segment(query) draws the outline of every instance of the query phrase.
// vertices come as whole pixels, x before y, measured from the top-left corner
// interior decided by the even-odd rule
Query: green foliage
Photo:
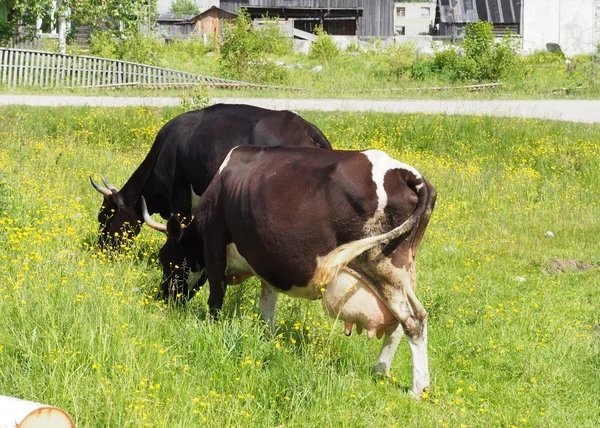
[[[154,38],[141,34],[133,33],[126,36],[124,35],[120,38],[115,37],[111,31],[95,31],[90,38],[89,49],[90,54],[96,56],[146,64],[153,65],[157,65],[157,53],[163,49],[161,44]]]
[[[418,60],[414,61],[410,68],[410,77],[415,80],[421,81],[429,79],[435,75],[435,71],[433,66],[433,62],[428,58],[419,58]]]
[[[564,60],[562,56],[558,54],[550,52],[546,50],[538,50],[529,55],[524,58],[524,60],[527,64],[538,65],[536,64],[552,65],[556,65],[563,64]]]
[[[200,109],[210,106],[212,102],[205,87],[199,86],[186,92],[182,98],[182,106],[181,106],[184,111],[189,111],[193,110]]]
[[[223,37],[224,41],[220,50],[220,64],[221,72],[225,77],[242,80],[247,80],[260,83],[277,84],[287,83],[289,79],[289,73],[287,69],[278,65],[269,57],[269,53],[280,53],[288,51],[291,46],[284,36],[274,24],[268,24],[258,30],[253,28],[250,16],[245,9],[236,18],[234,25],[224,25]]]
[[[13,23],[8,22],[4,21],[0,21],[0,45],[4,45],[13,35],[15,30],[14,25]]]
[[[171,6],[170,11],[176,14],[177,17],[181,17],[183,15],[196,15],[200,13],[200,10],[196,3],[192,0],[174,0]]]
[[[324,30],[322,26],[316,26],[313,31],[317,36],[316,41],[311,44],[309,55],[310,58],[325,62],[329,62],[335,59],[340,54],[340,49],[329,34]]]
[[[509,33],[505,34],[499,43],[494,41],[493,25],[489,22],[481,21],[467,24],[465,31],[465,36],[462,46],[463,54],[459,55],[453,46],[435,50],[433,65],[437,72],[451,80],[496,81],[500,79],[512,79],[521,77],[523,72],[517,52],[517,39]]]
[[[69,10],[69,19],[73,22],[79,24],[89,24],[96,25],[103,23],[116,34],[137,32],[138,24],[147,22],[154,12],[154,1],[149,4],[147,0],[131,0],[127,1],[117,0],[58,0],[57,5],[57,12]],[[10,0],[13,4],[13,19],[19,21],[28,28],[35,23],[38,17],[49,18],[49,11],[52,10],[53,0]]]
[[[175,51],[180,53],[184,53],[193,57],[197,58],[202,56],[209,52],[215,51],[215,45],[210,43],[205,43],[203,39],[199,37],[196,37],[185,40],[180,40],[176,39],[174,40],[170,40],[165,48],[166,50]]]
[[[462,46],[467,57],[474,58],[486,58],[490,53],[494,44],[494,38],[493,25],[491,22],[483,21],[477,21],[466,25],[464,32],[464,40]]]
[[[277,19],[272,19],[267,16],[263,17],[264,24],[257,29],[254,30],[265,54],[275,56],[284,56],[290,54],[293,50],[293,39],[284,35],[281,30]]]
[[[119,45],[118,40],[113,36],[111,32],[98,30],[92,33],[89,40],[89,51],[90,55],[106,58],[119,59],[118,49]]]
[[[415,57],[415,46],[410,43],[403,43],[401,44],[393,45],[385,50],[385,62],[388,68],[389,76],[398,81],[411,71]]]

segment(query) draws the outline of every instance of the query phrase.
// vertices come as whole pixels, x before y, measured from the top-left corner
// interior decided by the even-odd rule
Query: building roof
[[[488,21],[494,23],[515,24],[520,22],[521,16],[521,2],[524,0],[438,0],[440,15],[440,21],[444,23],[465,23],[481,21]]]
[[[176,13],[172,12],[166,12],[168,13],[163,13],[158,16],[157,21],[164,22],[180,23],[185,22],[194,17],[194,15],[181,15],[178,17]]]
[[[180,15],[178,18],[174,12],[169,12],[160,14],[157,19],[157,22],[161,23],[180,24],[187,24],[195,22],[202,19],[212,10],[216,10],[233,17],[237,16],[239,14],[214,6],[196,15]]]

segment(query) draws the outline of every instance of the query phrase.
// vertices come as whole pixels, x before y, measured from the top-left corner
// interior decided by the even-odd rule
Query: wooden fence
[[[51,52],[17,49],[0,48],[0,83],[10,87],[27,86],[85,88],[130,86],[168,87],[173,86],[193,86],[197,85],[223,87],[242,87],[265,88],[270,86],[260,85],[206,76],[136,63],[95,57],[63,54]]]

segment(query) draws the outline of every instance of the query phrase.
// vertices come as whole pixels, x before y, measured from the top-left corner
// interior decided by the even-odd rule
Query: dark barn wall
[[[333,9],[355,9],[359,8],[363,9],[363,15],[360,19],[358,27],[358,35],[361,37],[388,37],[393,36],[393,20],[394,0],[221,0],[220,5],[221,8],[234,12],[244,7],[285,8]],[[341,24],[334,24],[338,26],[342,25],[347,26],[350,24]],[[311,11],[307,10],[307,16]],[[274,10],[273,15],[277,12]]]
[[[363,0],[220,0],[221,8],[234,11],[243,7],[253,6],[262,7],[270,7],[303,8],[338,8],[342,9],[362,7]]]

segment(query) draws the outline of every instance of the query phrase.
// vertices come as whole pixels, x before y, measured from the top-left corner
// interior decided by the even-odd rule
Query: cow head
[[[145,223],[152,228],[166,234],[167,240],[159,252],[159,258],[163,271],[163,276],[161,287],[165,304],[170,300],[178,300],[184,303],[195,295],[199,288],[207,280],[204,271],[204,243],[193,222],[187,227],[183,227],[176,215],[171,215],[166,225],[155,221],[149,215],[144,198],[142,196],[142,212]]]
[[[99,229],[99,237],[98,244],[103,248],[109,246],[113,247],[117,245],[128,237],[133,237],[139,233],[141,226],[140,218],[137,207],[137,201],[130,201],[102,176],[102,181],[106,187],[100,185],[93,180],[90,175],[90,181],[93,187],[104,196],[102,207],[98,215]]]

